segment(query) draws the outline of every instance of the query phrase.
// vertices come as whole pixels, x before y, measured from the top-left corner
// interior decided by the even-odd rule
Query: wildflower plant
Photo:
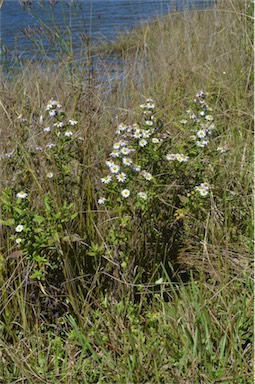
[[[158,117],[155,104],[151,98],[141,105],[141,119],[135,123],[129,124],[120,123],[117,128],[112,150],[105,164],[105,171],[101,178],[100,196],[97,203],[105,207],[107,213],[113,213],[115,220],[109,231],[114,250],[112,252],[125,277],[132,275],[132,269],[139,270],[143,274],[146,270],[151,272],[159,263],[166,259],[166,253],[171,254],[175,243],[184,228],[184,221],[190,223],[194,217],[199,218],[206,215],[213,189],[210,160],[219,154],[211,140],[216,129],[212,109],[207,105],[205,92],[200,91],[188,105],[184,118],[175,124],[180,133],[181,140],[174,141],[174,135],[165,131],[162,123]]]

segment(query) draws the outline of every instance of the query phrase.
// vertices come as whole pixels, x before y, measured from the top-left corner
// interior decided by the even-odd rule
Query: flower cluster
[[[190,137],[191,140],[195,141],[197,147],[202,147],[200,148],[206,147],[209,143],[209,139],[211,135],[215,128],[215,126],[213,122],[214,118],[211,114],[212,110],[207,104],[205,99],[206,95],[202,90],[195,95],[197,96],[193,99],[193,103],[191,107],[185,111],[189,119],[184,119],[179,122],[182,124],[189,125],[193,134]]]
[[[151,150],[156,151],[162,141],[161,137],[156,137],[157,133],[157,121],[155,117],[155,105],[152,99],[147,99],[145,104],[139,105],[142,109],[143,118],[142,122],[129,125],[123,123],[119,124],[115,132],[117,136],[116,142],[114,141],[112,150],[110,154],[110,159],[105,162],[109,173],[100,179],[103,184],[109,184],[121,197],[125,199],[134,194],[133,189],[131,193],[131,189],[130,184],[136,176],[136,187],[153,179],[152,174],[147,170],[143,160],[145,152]],[[149,194],[143,190],[139,190],[135,193],[138,199],[146,200]],[[104,197],[101,197],[98,201],[99,204],[103,204],[108,200]]]
[[[209,191],[209,184],[207,183],[201,183],[200,185],[195,187],[195,189],[200,195],[200,196],[204,197],[208,195]]]

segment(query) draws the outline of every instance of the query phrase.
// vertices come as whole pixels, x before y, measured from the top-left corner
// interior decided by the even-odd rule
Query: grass
[[[7,383],[217,383],[252,383],[252,318],[253,288],[252,265],[253,243],[252,205],[253,107],[253,21],[248,2],[230,0],[220,2],[214,9],[171,14],[120,37],[113,44],[96,49],[93,72],[78,66],[77,62],[63,59],[59,64],[42,66],[28,63],[23,72],[1,80],[1,154],[17,150],[9,161],[2,160],[1,217],[5,220],[15,214],[36,226],[43,225],[43,231],[30,245],[29,252],[39,252],[48,240],[46,258],[56,268],[44,279],[30,279],[37,264],[43,273],[47,267],[42,260],[31,259],[13,243],[14,229],[3,225],[1,229],[0,270],[1,292],[0,327],[0,382]],[[111,223],[118,222],[118,212],[106,212],[97,202],[104,162],[110,152],[116,126],[120,123],[134,123],[139,117],[139,104],[150,95],[157,105],[157,119],[164,122],[163,133],[170,132],[171,140],[182,148],[185,135],[178,124],[194,96],[201,89],[208,92],[218,133],[212,138],[211,151],[203,159],[207,161],[205,173],[215,186],[207,204],[191,209],[178,222],[178,246],[173,246],[168,225],[172,228],[172,184],[166,182],[158,204],[153,211],[149,211],[148,221],[140,226],[142,234],[129,228],[124,216],[119,227],[110,233]],[[66,114],[79,122],[78,131],[83,140],[70,159],[65,142],[53,164],[50,156],[36,164],[29,148],[36,143],[46,144],[42,128],[51,123],[45,112],[45,106],[51,97],[58,99],[65,108]],[[121,262],[122,253],[128,255],[127,264],[137,261],[137,274],[133,276],[118,271],[113,265]],[[62,183],[49,184],[43,173],[50,163],[65,176]],[[177,173],[175,182],[185,186],[199,169],[199,160],[194,160],[188,173]],[[21,189],[29,193],[29,209],[38,216],[29,216],[25,200],[20,213],[14,199]],[[220,157],[213,156],[213,149],[226,143],[229,150]],[[159,228],[163,235],[156,240],[152,237],[150,223]],[[61,166],[71,164],[71,173]],[[124,71],[118,72],[119,60]],[[65,201],[74,203],[64,208]]]

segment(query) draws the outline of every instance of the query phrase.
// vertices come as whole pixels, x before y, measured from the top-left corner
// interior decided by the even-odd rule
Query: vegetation
[[[92,48],[88,38],[84,40],[86,46],[84,68],[75,56],[71,34],[60,35],[52,24],[51,39],[61,60],[54,64],[27,62],[21,73],[14,65],[1,81],[1,158],[2,178],[1,187],[0,278],[1,284],[0,335],[0,381],[4,383],[191,383],[252,383],[252,314],[253,292],[252,266],[253,240],[252,207],[253,67],[253,1],[227,0],[209,10],[170,14],[120,37],[114,43]],[[36,33],[29,38],[40,48],[39,37]]]

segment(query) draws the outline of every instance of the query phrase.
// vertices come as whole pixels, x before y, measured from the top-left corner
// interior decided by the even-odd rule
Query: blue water
[[[58,47],[50,30],[61,35],[66,42],[70,41],[70,35],[72,35],[73,46],[75,51],[81,50],[82,46],[86,45],[89,38],[94,44],[97,40],[108,39],[114,39],[116,33],[129,30],[140,23],[147,21],[157,16],[161,16],[175,10],[181,11],[187,9],[201,9],[214,6],[215,0],[58,0],[40,0],[39,6],[37,1],[27,0],[4,0],[0,13],[1,43],[3,47],[2,53],[6,53],[5,57],[13,55],[19,58],[36,58],[34,59],[56,58]],[[21,1],[31,1],[32,5],[21,6]],[[49,1],[56,2],[55,6],[50,6]],[[32,34],[37,45],[29,38]],[[67,29],[72,33],[67,36]]]

